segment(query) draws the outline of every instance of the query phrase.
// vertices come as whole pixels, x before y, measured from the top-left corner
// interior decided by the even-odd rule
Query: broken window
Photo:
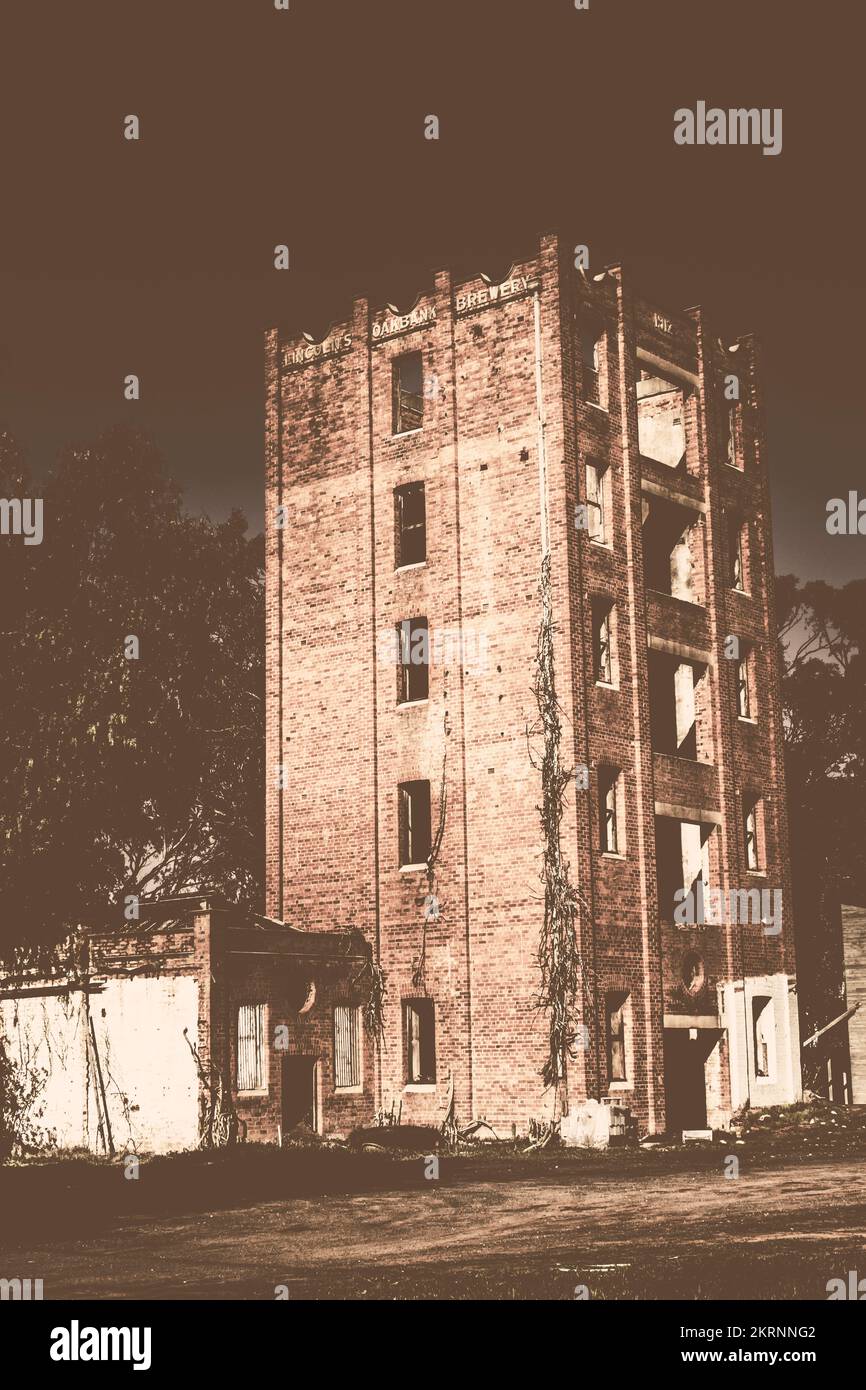
[[[404,1000],[404,1029],[406,1056],[406,1084],[434,1084],[436,1079],[435,1032],[434,1002],[431,998]]]
[[[695,760],[708,761],[708,713],[707,668],[705,664],[685,660],[651,648],[648,654],[648,668],[652,745],[653,751]]]
[[[584,311],[581,315],[579,329],[579,339],[583,378],[583,391],[584,399],[606,410],[608,406],[608,359],[606,330],[602,321],[590,312]]]
[[[601,767],[599,771],[599,812],[601,849],[603,853],[619,854],[623,838],[623,801],[624,793],[622,772],[618,769],[610,767]]]
[[[687,430],[693,407],[693,387],[657,374],[655,369],[641,368],[636,387],[639,452],[642,456],[673,469],[685,466],[688,440]]]
[[[743,593],[748,592],[747,571],[748,547],[748,523],[737,513],[732,511],[727,514],[728,536],[729,579],[732,588]]]
[[[699,512],[678,503],[646,493],[643,498],[643,514],[642,537],[646,588],[694,604],[703,604],[702,530]]]
[[[595,459],[586,462],[586,487],[588,534],[590,539],[602,544],[607,544],[610,537],[610,494],[608,465]]]
[[[399,658],[397,699],[399,704],[428,699],[429,690],[429,664],[430,658],[428,625],[426,617],[402,620],[397,626]]]
[[[593,631],[593,654],[594,678],[597,683],[614,686],[616,671],[615,646],[615,615],[613,602],[606,598],[594,598],[591,602]]]
[[[691,907],[697,916],[697,886],[700,881],[706,888],[712,883],[711,863],[718,865],[718,846],[713,839],[715,825],[698,821],[679,820],[673,817],[657,816],[656,821],[656,858],[657,886],[660,920],[668,923],[674,921],[683,924],[676,914],[684,900],[684,895],[692,895]]]
[[[265,1089],[264,1052],[264,1004],[248,1005],[240,1005],[238,1012],[237,1037],[237,1091],[256,1091]]]
[[[741,643],[740,655],[737,661],[737,710],[739,718],[752,719],[754,707],[753,692],[753,649]]]
[[[729,466],[739,467],[737,444],[737,414],[736,407],[732,402],[727,408],[725,431],[725,460]]]
[[[418,351],[400,356],[392,360],[392,433],[397,434],[421,428],[423,421],[423,408],[422,353]]]
[[[396,487],[394,491],[395,507],[395,556],[397,568],[424,563],[426,559],[426,514],[425,483],[415,482]]]
[[[747,868],[751,871],[758,871],[760,867],[760,854],[758,834],[758,797],[749,797],[744,802],[744,812],[743,816],[745,852]]]
[[[704,962],[700,955],[693,951],[685,952],[682,962],[681,976],[685,990],[691,997],[699,994],[703,988],[706,980],[706,970]]]
[[[626,1028],[626,1010],[628,995],[620,991],[606,995],[608,1076],[609,1083],[627,1081]]]
[[[431,824],[430,783],[426,780],[417,780],[400,784],[398,788],[399,842],[399,866],[421,866],[425,864],[431,849]]]
[[[755,1076],[769,1079],[771,1075],[771,1063],[774,1039],[774,1020],[773,1001],[770,996],[755,995],[752,999],[752,1022]]]
[[[337,1004],[334,1009],[334,1083],[336,1089],[361,1086],[361,1014],[360,1007],[355,1005]]]

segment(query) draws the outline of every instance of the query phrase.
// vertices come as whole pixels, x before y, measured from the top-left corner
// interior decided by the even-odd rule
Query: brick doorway
[[[285,1134],[301,1126],[318,1133],[317,1064],[315,1057],[299,1056],[287,1056],[282,1059],[281,1086],[281,1109],[282,1131]]]
[[[718,1041],[718,1031],[709,1029],[665,1028],[664,1033],[665,1085],[667,1128],[669,1132],[706,1129],[708,1124],[707,1107],[707,1086],[705,1064]]]

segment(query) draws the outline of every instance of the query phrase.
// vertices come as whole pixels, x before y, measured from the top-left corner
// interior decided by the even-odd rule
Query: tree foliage
[[[805,995],[807,1023],[817,1028],[838,1014],[842,985],[841,949],[838,937],[838,907],[846,899],[863,902],[866,891],[866,580],[855,580],[838,589],[820,580],[801,584],[793,575],[785,575],[777,582],[777,604],[782,655],[787,787],[797,923],[798,977]]]
[[[122,898],[212,889],[258,905],[263,854],[263,553],[261,537],[250,540],[240,512],[219,524],[187,513],[154,445],[140,433],[115,429],[90,448],[66,450],[37,491],[45,503],[43,544],[25,546],[21,537],[4,537],[0,546],[0,639],[3,655],[0,677],[0,943],[57,940],[77,922],[123,922]],[[34,486],[20,452],[9,435],[0,435],[0,496],[34,496]],[[139,657],[129,660],[130,637],[138,638]]]

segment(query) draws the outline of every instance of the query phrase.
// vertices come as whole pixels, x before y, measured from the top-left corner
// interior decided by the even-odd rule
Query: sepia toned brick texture
[[[404,1122],[440,1123],[452,1090],[459,1120],[485,1119],[501,1133],[553,1115],[554,1097],[539,1081],[547,1046],[537,955],[543,900],[538,774],[529,757],[544,509],[551,551],[556,679],[568,763],[590,769],[587,790],[573,782],[561,827],[563,850],[589,907],[578,929],[585,977],[580,1010],[585,1029],[568,1069],[569,1100],[622,1096],[644,1130],[663,1131],[680,1074],[704,1076],[707,1122],[731,1112],[729,1030],[744,1034],[745,1085],[759,1080],[748,998],[778,995],[778,1048],[794,1052],[787,1002],[794,973],[768,494],[757,346],[747,336],[726,347],[695,309],[673,313],[640,298],[619,266],[592,277],[576,269],[564,241],[547,235],[500,279],[455,280],[443,269],[406,311],[361,300],[321,340],[267,336],[267,912],[305,930],[360,929],[386,975],[385,1034],[378,1065],[376,1108],[400,1107]],[[659,906],[659,844],[703,842],[708,882],[721,888],[780,888],[786,912],[779,935],[766,935],[759,924],[678,926]],[[428,780],[434,830],[445,786],[444,831],[434,873],[439,915],[425,923],[426,871],[398,863],[398,786]],[[695,756],[654,747],[649,653],[694,673]],[[434,633],[459,634],[464,646],[433,643],[427,700],[399,705],[394,666],[381,658],[381,638],[405,619],[423,616]],[[395,554],[395,489],[416,481],[426,486],[426,561],[400,569]],[[404,1003],[421,996],[434,1002],[436,1080],[408,1083]],[[393,361],[409,352],[421,353],[422,417],[419,429],[393,430]],[[603,467],[607,492],[604,543],[576,522],[591,459]],[[599,769],[621,772],[617,852],[601,851]],[[599,684],[594,667],[593,603],[613,604],[613,680]],[[737,662],[725,654],[732,634],[750,651],[753,705],[748,718],[737,717]],[[625,1079],[611,1079],[608,1013],[618,998],[626,1009]],[[747,523],[748,577],[743,593],[732,588],[729,515]],[[742,819],[749,798],[759,798],[760,867],[747,869]],[[796,1065],[763,1080],[766,1100],[795,1098],[800,1068]],[[682,1036],[707,1052],[697,1071],[683,1051]],[[739,401],[724,396],[731,375],[739,382]]]

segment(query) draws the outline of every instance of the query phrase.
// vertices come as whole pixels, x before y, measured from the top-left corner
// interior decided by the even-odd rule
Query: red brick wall
[[[752,398],[741,407],[744,471],[723,464],[722,376],[732,369],[754,388],[751,343],[730,355],[704,332],[700,312],[663,316],[631,293],[618,268],[597,282],[573,270],[566,248],[545,237],[534,260],[514,266],[495,304],[482,279],[456,285],[441,271],[398,331],[373,332],[391,314],[359,301],[328,339],[351,338],[337,355],[279,367],[304,341],[268,338],[268,908],[301,927],[360,926],[388,975],[379,1101],[402,1097],[404,1120],[440,1121],[452,1076],[459,1118],[483,1117],[504,1130],[552,1110],[539,1081],[546,1025],[534,1008],[541,913],[539,782],[527,755],[526,730],[536,716],[530,689],[540,606],[539,432],[536,405],[534,300],[528,280],[538,279],[549,521],[556,625],[556,678],[563,715],[564,758],[591,767],[589,792],[571,790],[566,800],[562,846],[591,904],[596,926],[583,932],[590,1044],[569,1070],[571,1095],[607,1094],[603,994],[613,989],[631,992],[635,1067],[633,1102],[643,1124],[664,1126],[663,1012],[673,1004],[687,933],[662,934],[656,904],[655,803],[700,804],[725,814],[714,855],[723,886],[741,885],[739,796],[746,781],[767,795],[767,881],[787,888],[778,694],[772,642],[769,519],[760,413]],[[695,536],[697,570],[706,608],[643,592],[641,476],[634,389],[639,347],[700,379],[687,411],[689,442],[686,470],[672,485],[708,507]],[[650,635],[711,653],[708,683],[713,768],[677,767],[654,760],[650,740],[646,646]],[[486,642],[487,668],[479,675],[457,659],[433,663],[427,704],[396,708],[394,671],[376,664],[376,637],[404,618],[423,615],[435,632],[461,630]],[[429,778],[435,830],[444,760],[447,809],[435,887],[442,915],[428,927],[423,983],[411,980],[421,951],[425,875],[398,870],[396,788],[404,779]],[[715,1012],[715,981],[734,972],[783,969],[783,946],[752,928],[719,929],[699,943],[707,966],[707,993],[693,1001],[695,1013]],[[436,1090],[405,1092],[401,1000],[426,992],[437,1004]],[[428,560],[424,568],[395,574],[393,489],[416,479],[426,483]],[[396,354],[421,350],[426,388],[423,430],[396,438],[391,435],[391,363]],[[613,545],[600,548],[574,526],[587,454],[610,460]],[[737,724],[733,708],[735,667],[723,657],[724,636],[732,629],[757,643],[761,704],[756,731]],[[623,768],[626,786],[626,848],[620,859],[600,855],[596,772],[601,762]],[[751,517],[758,578],[748,599],[727,589],[723,506],[735,504]],[[592,680],[590,599],[604,593],[617,602],[618,690],[599,689]],[[579,322],[588,310],[607,326],[607,411],[583,400]],[[273,524],[279,503],[289,511],[285,531]],[[277,764],[287,767],[283,793],[273,783]],[[657,480],[669,471],[650,463],[645,475]]]
[[[332,964],[305,967],[283,957],[249,957],[233,954],[228,961],[225,1016],[227,1027],[228,1065],[238,1117],[246,1124],[248,1141],[276,1143],[282,1121],[283,1061],[288,1056],[315,1059],[315,1080],[318,1096],[316,1123],[320,1133],[347,1135],[353,1128],[371,1121],[374,1104],[374,1053],[369,1035],[362,1026],[361,1086],[355,1091],[336,1089],[334,1074],[334,1004],[361,1002],[352,987],[352,971]],[[260,1095],[237,1093],[237,1017],[240,1004],[264,1004],[266,1091]],[[315,979],[315,999],[307,1013],[299,1014],[309,983]]]

